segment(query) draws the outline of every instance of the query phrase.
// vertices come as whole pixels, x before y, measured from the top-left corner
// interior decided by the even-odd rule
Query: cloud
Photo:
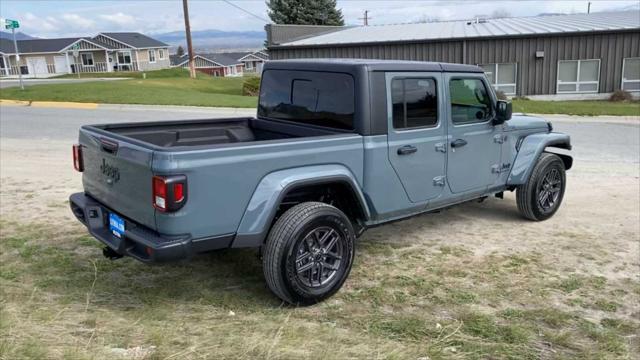
[[[77,29],[83,29],[89,30],[94,29],[95,25],[95,21],[91,19],[83,17],[77,14],[71,13],[66,13],[61,15],[61,17],[69,27]]]
[[[37,29],[38,32],[47,33],[60,31],[61,25],[59,20],[50,16],[42,18],[33,14],[33,13],[28,12],[24,15],[24,19],[21,23],[21,27],[25,28],[25,30],[32,29]]]
[[[125,14],[120,12],[113,14],[109,14],[99,15],[99,18],[104,21],[109,22],[115,25],[122,27],[128,27],[133,26],[136,22],[136,18],[133,16]]]

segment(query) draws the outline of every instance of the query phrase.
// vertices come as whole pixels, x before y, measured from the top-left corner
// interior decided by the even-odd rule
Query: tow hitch
[[[108,247],[104,247],[106,248],[103,248],[103,256],[111,260],[116,260],[122,258],[123,256],[112,249]]]

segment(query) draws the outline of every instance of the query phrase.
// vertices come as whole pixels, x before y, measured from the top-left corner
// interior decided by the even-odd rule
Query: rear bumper
[[[198,239],[192,239],[190,234],[178,235],[166,235],[160,234],[117,213],[112,211],[85,193],[75,193],[70,196],[70,205],[73,213],[79,221],[85,225],[91,235],[120,255],[130,256],[144,262],[163,262],[188,258],[197,253],[229,247],[234,238],[234,234]],[[108,217],[111,212],[118,214],[125,219],[125,232],[122,238],[113,235],[109,229],[109,222]]]

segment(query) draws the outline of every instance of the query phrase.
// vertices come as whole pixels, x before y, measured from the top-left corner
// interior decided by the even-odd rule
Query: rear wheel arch
[[[348,179],[339,177],[319,180],[313,179],[295,182],[290,184],[283,190],[277,205],[277,208],[271,222],[271,227],[285,211],[300,203],[313,201],[327,204],[335,207],[342,211],[349,219],[352,223],[358,235],[363,231],[364,223],[369,217],[368,210],[360,193]]]

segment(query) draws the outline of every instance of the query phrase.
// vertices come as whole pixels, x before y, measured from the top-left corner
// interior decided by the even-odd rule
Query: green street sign
[[[17,20],[5,19],[5,29],[11,30],[9,29],[15,29],[19,28],[19,23]]]

